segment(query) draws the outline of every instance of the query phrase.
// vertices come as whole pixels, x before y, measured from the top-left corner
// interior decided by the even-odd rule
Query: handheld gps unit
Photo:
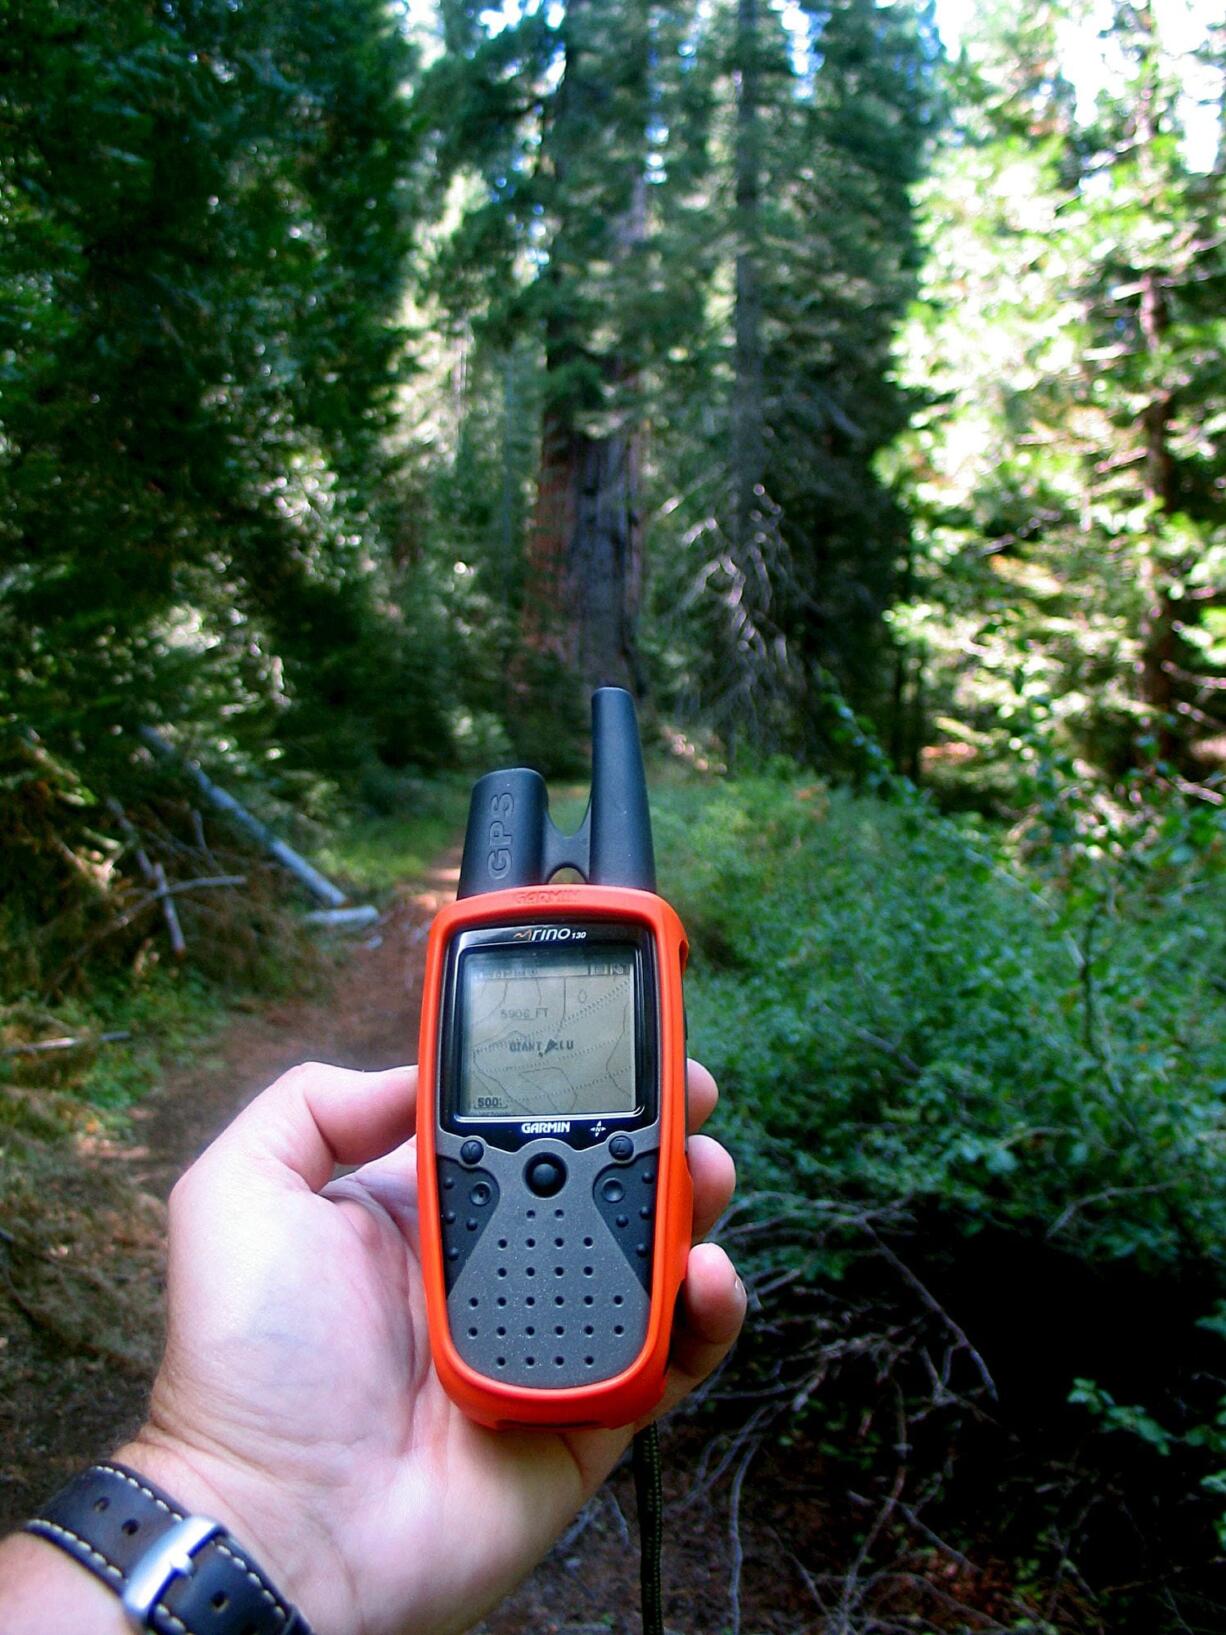
[[[657,894],[643,763],[632,699],[621,689],[602,688],[593,695],[593,773],[588,813],[575,835],[562,835],[549,818],[545,783],[524,767],[489,773],[473,789],[457,901],[438,913],[428,943],[419,1058],[418,1167],[422,1253],[433,1359],[445,1390],[469,1416],[490,1426],[625,1426],[652,1410],[662,1394],[674,1311],[691,1240],[691,1183],[685,1155],[684,931],[676,914]],[[576,870],[583,883],[547,883],[563,868]]]

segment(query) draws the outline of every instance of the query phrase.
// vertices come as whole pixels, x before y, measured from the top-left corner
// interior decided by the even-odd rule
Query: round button
[[[551,1197],[560,1191],[565,1182],[567,1173],[564,1165],[560,1159],[550,1156],[538,1156],[530,1161],[525,1170],[525,1180],[530,1189],[540,1197]]]
[[[615,1160],[624,1161],[630,1159],[633,1155],[634,1147],[630,1136],[622,1133],[612,1136],[608,1144],[610,1154]]]
[[[472,1166],[479,1163],[484,1153],[484,1147],[481,1141],[475,1138],[466,1140],[462,1145],[460,1151],[461,1161],[466,1165]]]
[[[488,1183],[479,1180],[470,1188],[469,1199],[471,1204],[478,1207],[482,1207],[488,1204],[492,1197],[492,1190]]]
[[[621,1181],[615,1177],[610,1177],[603,1182],[601,1189],[602,1196],[606,1201],[615,1203],[621,1201],[625,1195],[625,1188]]]

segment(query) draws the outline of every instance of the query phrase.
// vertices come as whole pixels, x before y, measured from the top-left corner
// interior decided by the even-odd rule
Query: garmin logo
[[[522,1123],[520,1127],[522,1135],[544,1135],[551,1134],[562,1135],[569,1134],[571,1129],[571,1120],[533,1120]]]
[[[587,937],[587,930],[564,927],[531,927],[515,933],[512,940],[519,942],[546,943],[556,943],[583,940]]]

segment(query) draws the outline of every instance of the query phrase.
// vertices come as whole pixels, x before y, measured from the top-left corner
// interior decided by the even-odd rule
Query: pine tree
[[[609,683],[642,690],[636,631],[642,575],[640,472],[642,408],[638,395],[641,345],[626,317],[634,309],[629,290],[640,271],[646,224],[646,178],[648,35],[646,5],[633,0],[616,7],[569,0],[561,26],[562,73],[543,140],[544,205],[549,222],[548,263],[540,284],[545,338],[545,400],[537,504],[529,539],[525,635],[530,645],[554,651],[567,671],[588,688]]]
[[[1120,8],[1107,40],[1110,77],[1093,127],[1078,126],[1072,90],[1056,68],[1064,8],[1050,5],[1021,20],[1005,9],[958,78],[959,117],[928,202],[935,233],[925,311],[911,335],[912,379],[933,394],[934,406],[905,446],[921,526],[916,599],[897,619],[929,656],[928,688],[941,738],[931,758],[979,768],[1004,794],[1014,783],[1017,753],[1032,757],[1044,746],[1111,774],[1158,761],[1179,779],[1189,776],[1195,741],[1217,731],[1213,607],[1222,583],[1216,453],[1205,429],[1221,411],[1220,324],[1221,257],[1213,224],[1220,212],[1220,178],[1190,171],[1181,140],[1179,78],[1146,8]]]
[[[414,202],[404,86],[413,57],[378,0],[236,8],[212,0],[150,9],[121,0],[104,8],[24,0],[10,8],[3,45],[0,201],[5,283],[22,291],[1,341],[8,361],[0,465],[0,615],[11,661],[0,684],[0,711],[9,722],[67,743],[85,760],[129,751],[113,730],[151,719],[213,723],[224,706],[230,736],[241,726],[349,765],[376,752],[398,759],[443,741],[442,720],[401,628],[381,614],[376,595],[397,503],[385,446],[403,341],[395,322]],[[402,684],[389,700],[388,673]]]
[[[663,10],[638,0],[609,5],[578,0],[545,19],[533,12],[493,35],[459,8],[447,13],[446,51],[429,73],[419,101],[420,119],[433,129],[438,173],[450,182],[454,223],[440,236],[432,291],[455,329],[472,336],[475,378],[495,378],[493,359],[517,351],[523,402],[539,405],[539,462],[533,503],[513,573],[497,575],[516,586],[522,651],[511,668],[520,741],[540,758],[561,752],[559,718],[581,724],[578,706],[586,688],[604,681],[645,689],[637,626],[644,569],[642,476],[646,416],[660,392],[661,360],[694,312],[693,270],[679,263],[661,238],[662,195],[683,181],[672,124],[692,118],[692,84],[681,65],[688,49],[688,7]]]
[[[850,3],[811,11],[802,41],[789,37],[777,12],[743,0],[712,27],[706,45],[728,63],[721,153],[726,173],[720,229],[733,294],[724,362],[711,375],[725,401],[714,437],[702,432],[708,471],[726,476],[687,492],[690,583],[703,588],[686,600],[704,634],[687,676],[690,693],[725,737],[828,756],[831,749],[827,701],[832,686],[843,689],[858,707],[885,707],[882,677],[888,641],[884,618],[906,542],[906,520],[875,472],[876,456],[906,422],[910,401],[892,378],[892,337],[913,290],[918,257],[910,198],[934,115],[931,20],[909,9]]]
[[[1117,5],[1110,39],[1119,60],[1118,78],[1100,102],[1096,147],[1082,194],[1087,241],[1086,298],[1091,341],[1088,389],[1101,415],[1088,492],[1131,600],[1133,695],[1139,707],[1130,748],[1141,765],[1155,759],[1178,774],[1194,770],[1190,750],[1197,739],[1221,730],[1226,716],[1216,692],[1202,613],[1226,600],[1226,552],[1223,548],[1222,461],[1207,430],[1226,410],[1226,380],[1219,363],[1226,267],[1220,242],[1224,178],[1218,168],[1203,176],[1189,170],[1182,140],[1179,65],[1171,58],[1148,0]]]

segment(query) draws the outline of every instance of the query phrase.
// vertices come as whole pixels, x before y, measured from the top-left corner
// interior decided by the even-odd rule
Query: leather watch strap
[[[101,1462],[79,1473],[25,1525],[25,1530],[58,1545],[116,1592],[134,1626],[166,1635],[311,1635],[304,1619],[220,1524],[185,1513],[170,1497],[139,1473],[117,1463]]]

